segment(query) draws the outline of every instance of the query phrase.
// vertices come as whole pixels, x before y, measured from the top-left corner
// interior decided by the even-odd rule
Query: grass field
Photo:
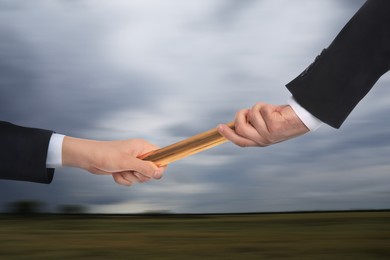
[[[0,259],[75,259],[79,258],[86,259],[285,259],[390,259],[390,212],[330,212],[324,213],[262,214],[234,215],[171,215],[125,216],[85,215],[74,216],[60,215],[18,216],[4,215],[0,217]]]

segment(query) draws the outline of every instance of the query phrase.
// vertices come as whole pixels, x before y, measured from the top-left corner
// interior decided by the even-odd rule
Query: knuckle
[[[237,124],[235,127],[235,131],[238,135],[243,136],[245,135],[245,131],[244,127],[240,124]]]
[[[259,110],[263,116],[269,116],[271,113],[270,106],[268,105],[264,105],[260,107]]]
[[[246,113],[247,109],[241,109],[235,114],[239,114]]]
[[[262,102],[256,102],[254,106],[253,105],[252,110],[259,110],[265,106],[266,104]]]
[[[238,111],[235,116],[236,122],[239,118],[244,117],[247,115],[248,111],[248,109],[242,109]]]

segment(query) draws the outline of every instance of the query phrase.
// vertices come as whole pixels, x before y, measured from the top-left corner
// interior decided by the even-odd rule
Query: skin
[[[230,129],[227,125],[219,125],[218,128],[219,133],[233,143],[241,147],[264,147],[291,139],[309,132],[309,130],[303,123],[289,105],[274,105],[263,103],[256,103],[251,109],[243,109],[237,112],[234,122],[235,122],[235,130]]]
[[[142,183],[152,179],[160,179],[166,167],[157,167],[154,163],[138,159],[137,157],[158,148],[158,147],[151,144],[141,139],[132,139],[117,141],[99,141],[76,138],[65,136],[62,148],[62,162],[63,166],[80,168],[97,175],[111,175],[117,184],[129,186],[135,183]]]

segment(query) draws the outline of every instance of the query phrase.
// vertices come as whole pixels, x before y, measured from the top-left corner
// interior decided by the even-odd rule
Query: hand
[[[250,109],[245,109],[241,110],[236,114],[235,121],[235,130],[230,129],[227,125],[219,125],[218,128],[219,133],[232,142],[241,147],[258,146],[263,147],[284,141],[307,133],[309,130],[298,117],[289,105],[282,105],[278,106],[262,103],[257,103]]]
[[[88,171],[94,174],[107,174],[112,175],[116,183],[127,186],[129,186],[137,182],[145,182],[152,178],[157,179],[161,178],[165,167],[157,167],[154,163],[138,159],[136,157],[159,148],[141,139],[132,139],[120,141],[100,141],[81,139],[66,136],[63,141],[62,160],[64,166],[77,167]]]

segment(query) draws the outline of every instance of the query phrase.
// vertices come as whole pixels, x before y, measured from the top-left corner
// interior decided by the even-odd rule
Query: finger
[[[138,178],[139,182],[143,183],[150,180],[151,178],[142,174],[138,172],[134,172],[133,174]]]
[[[261,136],[267,136],[269,133],[264,117],[265,115],[261,112],[263,111],[266,104],[262,103],[256,103],[251,109],[248,114],[248,119],[250,122]]]
[[[163,172],[166,170],[167,166],[162,166],[164,167],[159,167],[155,173],[154,178],[157,179],[161,179],[163,175]]]
[[[236,134],[236,132],[234,131],[226,125],[220,124],[222,125],[218,125],[217,129],[220,134],[233,143],[241,147],[257,146],[257,143],[251,140]]]
[[[238,124],[244,125],[248,124],[247,115],[249,111],[249,109],[243,109],[239,111],[238,111],[235,116],[235,120],[234,118],[235,125]]]
[[[126,171],[124,172],[120,172],[119,174],[126,180],[132,183],[134,183],[141,182],[139,178],[133,173],[135,172],[130,171]]]
[[[278,139],[277,136],[278,133],[275,133],[275,126],[278,125],[279,119],[276,112],[277,107],[269,104],[257,103],[250,111],[249,115],[251,122],[255,128],[258,132],[260,138],[255,141],[262,146],[267,146],[271,144],[276,143]]]
[[[155,175],[159,177],[159,173],[157,172],[158,168],[153,162],[147,161],[132,157],[130,157],[122,163],[126,164],[122,166],[124,170],[125,169],[141,173],[141,174],[154,179]]]
[[[248,119],[248,113],[251,111],[248,109],[247,109],[239,111],[236,115],[235,122],[235,130],[236,134],[240,136],[253,141],[256,142],[257,139],[259,139],[259,134],[258,132],[250,122]]]
[[[112,175],[114,179],[114,180],[117,184],[127,186],[131,186],[133,183],[127,180],[119,173],[113,173]]]
[[[273,126],[278,125],[282,120],[285,121],[285,120],[281,115],[280,111],[280,107],[271,105],[266,105],[261,108],[260,112],[265,123],[269,133],[270,133],[271,135]]]

